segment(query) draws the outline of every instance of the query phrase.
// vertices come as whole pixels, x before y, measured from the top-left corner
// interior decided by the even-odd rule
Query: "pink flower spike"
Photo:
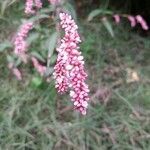
[[[33,23],[31,22],[26,22],[28,23],[24,23],[20,28],[16,36],[15,36],[13,44],[14,44],[14,53],[24,61],[22,62],[27,62],[27,57],[26,52],[27,48],[26,37],[28,36],[28,32],[33,28]]]
[[[12,71],[14,75],[15,75],[18,80],[22,80],[22,76],[21,73],[18,68],[13,68]]]
[[[88,95],[89,91],[88,86],[85,82],[87,75],[85,71],[84,64],[84,59],[80,51],[79,53],[79,48],[78,44],[81,42],[80,37],[77,31],[78,27],[75,22],[70,15],[61,12],[59,16],[61,21],[60,24],[63,29],[64,29],[65,33],[64,37],[61,41],[61,45],[57,48],[58,55],[56,64],[54,68],[54,73],[53,73],[55,81],[55,86],[57,89],[59,93],[63,93],[67,91],[70,91],[70,96],[75,108],[77,110],[83,115],[85,116],[88,105],[87,101],[89,101],[89,97]]]
[[[35,10],[33,10],[33,6],[34,4],[33,0],[26,0],[25,7],[25,13],[28,14],[34,14],[35,12]]]
[[[136,18],[137,22],[139,23],[143,22],[143,17],[141,15],[137,15]]]
[[[41,76],[43,76],[46,70],[46,67],[40,64],[36,58],[34,57],[31,58],[31,59],[34,67]]]
[[[130,15],[127,17],[130,22],[131,26],[131,27],[135,27],[136,25],[136,19],[132,16]]]
[[[141,15],[137,15],[136,18],[137,22],[140,23],[140,24],[143,29],[144,30],[148,30],[149,28],[146,22]]]
[[[10,62],[8,63],[8,67],[16,77],[18,81],[19,80],[22,80],[22,75],[19,69],[15,67],[14,68],[14,63]]]
[[[113,15],[114,18],[116,23],[119,24],[120,22],[120,16],[117,14]]]
[[[35,1],[35,5],[38,9],[42,8],[42,4],[41,0],[33,0]]]

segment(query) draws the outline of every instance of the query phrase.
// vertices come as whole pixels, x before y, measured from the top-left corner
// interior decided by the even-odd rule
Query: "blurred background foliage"
[[[56,58],[55,46],[50,47],[53,43],[55,31],[55,22],[52,20],[53,8],[46,0],[43,0],[44,8],[39,11],[38,15],[31,18],[24,15],[24,1],[16,0],[0,0],[0,85],[0,150],[150,150],[150,82],[149,78],[150,72],[149,68],[150,48],[150,31],[144,31],[138,26],[135,28],[131,28],[128,22],[123,19],[118,26],[110,16],[113,14],[129,14],[134,15],[141,14],[150,25],[150,0],[97,0],[64,0],[64,9],[68,10],[75,18],[79,27],[79,31],[82,39],[81,50],[85,58],[87,71],[89,76],[87,82],[91,90],[90,97],[90,104],[88,113],[85,117],[81,116],[72,109],[72,105],[68,96],[58,95],[54,87],[53,79],[51,78],[50,83],[46,83],[33,68],[31,64],[25,65],[21,63],[14,55],[12,58],[12,48],[11,40],[24,18],[29,19],[38,20],[35,28],[30,34],[27,40],[30,46],[29,52],[40,60],[41,63],[46,64],[47,53],[50,48],[52,53],[50,68],[54,66]],[[7,67],[8,61],[12,59],[16,62],[16,66],[20,67],[24,77],[22,81],[17,81]],[[99,8],[101,13],[89,22],[88,18],[91,13]],[[104,24],[100,18],[108,15],[108,22]]]

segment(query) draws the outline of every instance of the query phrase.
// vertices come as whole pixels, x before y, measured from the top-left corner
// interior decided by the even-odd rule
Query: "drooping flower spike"
[[[43,76],[46,70],[46,66],[41,65],[35,57],[32,57],[31,59],[34,67],[41,76]]]
[[[120,22],[120,16],[117,14],[115,14],[116,15],[113,15],[114,20],[115,19],[116,24],[119,24]]]
[[[35,12],[35,10],[33,8],[34,3],[33,0],[26,0],[25,7],[25,13],[28,14],[34,14]]]
[[[19,57],[25,62],[26,62],[27,56],[26,57],[27,46],[26,37],[27,37],[29,32],[33,27],[33,23],[31,22],[27,22],[22,25],[21,26],[14,40],[14,53]]]
[[[136,20],[134,16],[128,15],[128,17],[127,17],[130,22],[131,26],[131,27],[135,27],[136,25]]]
[[[42,4],[41,0],[34,0],[35,2],[36,9],[37,8],[39,9],[42,8]]]
[[[146,22],[142,16],[140,15],[138,15],[135,17],[137,21],[141,26],[143,29],[144,30],[148,30],[149,28]]]
[[[79,46],[77,45],[81,42],[80,37],[77,31],[78,27],[75,22],[70,15],[61,12],[59,16],[61,21],[60,24],[63,29],[64,29],[65,33],[64,37],[61,41],[61,45],[57,48],[58,56],[56,64],[54,68],[54,77],[56,85],[55,86],[57,89],[59,93],[63,93],[69,90],[71,99],[74,105],[74,108],[80,112],[84,115],[86,114],[86,110],[88,105],[87,101],[89,101],[89,95],[88,97],[89,90],[88,86],[85,82],[87,75],[85,71],[83,57],[79,51]]]
[[[17,79],[18,80],[22,80],[22,75],[20,71],[17,67],[15,67],[13,63],[9,63],[8,66],[8,68],[12,71],[13,75],[15,75]]]
[[[34,14],[36,12],[34,8],[40,9],[41,7],[42,9],[42,4],[41,0],[26,0],[25,7],[25,13],[28,14]]]

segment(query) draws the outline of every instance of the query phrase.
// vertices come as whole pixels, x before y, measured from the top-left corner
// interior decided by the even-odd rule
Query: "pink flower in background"
[[[28,14],[33,14],[37,11],[34,10],[34,6],[38,9],[42,8],[42,4],[41,0],[26,0],[25,7],[25,13]]]
[[[41,0],[33,0],[35,1],[35,5],[38,9],[42,8],[42,4]]]
[[[19,69],[17,68],[13,68],[12,71],[14,75],[15,75],[18,80],[22,80],[22,75]]]
[[[31,59],[34,67],[41,76],[43,76],[46,70],[46,67],[40,64],[36,58],[34,57],[31,58]]]
[[[14,40],[14,48],[15,46],[14,51],[14,53],[18,56],[25,62],[26,62],[27,56],[26,54],[27,46],[26,40],[25,40],[27,36],[29,31],[33,28],[33,23],[29,22],[25,23],[20,27],[20,28]]]
[[[131,27],[135,27],[136,25],[136,21],[135,17],[134,17],[130,15],[127,17],[130,22],[131,26]]]
[[[113,15],[114,18],[116,23],[118,23],[116,24],[120,23],[120,16],[117,14]]]
[[[77,31],[78,27],[75,22],[70,15],[69,15],[65,13],[60,13],[61,27],[65,30],[65,34],[62,40],[61,41],[61,46],[57,48],[58,56],[56,64],[54,68],[54,77],[56,85],[55,87],[57,88],[58,92],[63,93],[69,90],[70,92],[71,101],[73,102],[74,106],[75,109],[81,112],[81,114],[85,115],[88,104],[87,102],[89,99],[89,95],[88,97],[89,90],[88,85],[84,82],[87,77],[87,75],[84,68],[84,62],[83,57],[79,51],[78,43],[82,42],[81,41],[79,35]]]
[[[35,10],[33,8],[34,3],[33,0],[26,0],[25,7],[25,13],[28,14],[34,14],[35,12]]]
[[[47,0],[53,5],[55,5],[60,3],[60,0]]]
[[[149,28],[146,22],[141,15],[137,15],[136,18],[137,22],[140,23],[140,24],[143,29],[144,30],[148,30]]]
[[[8,67],[16,77],[18,80],[22,80],[22,75],[19,69],[13,66],[15,65],[13,63],[9,63],[8,66]]]

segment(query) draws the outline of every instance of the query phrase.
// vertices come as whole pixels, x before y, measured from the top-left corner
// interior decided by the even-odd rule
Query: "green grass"
[[[8,52],[2,53],[0,56],[0,126],[0,150],[146,150],[150,149],[150,99],[149,72],[148,68],[149,64],[149,51],[150,39],[148,38],[141,37],[136,33],[127,31],[131,30],[120,26],[118,27],[114,27],[115,38],[111,38],[110,36],[100,23],[94,24],[86,24],[81,22],[80,27],[83,38],[83,42],[81,48],[85,57],[87,71],[89,75],[88,80],[91,92],[90,95],[91,100],[87,115],[83,117],[73,110],[68,96],[58,95],[55,90],[53,80],[49,84],[43,83],[41,87],[36,87],[33,83],[33,78],[38,77],[36,73],[31,73],[30,69],[25,68],[24,80],[20,82],[16,80],[7,68],[7,63],[5,58]],[[16,16],[12,13],[13,19],[8,14],[8,22],[0,25],[2,32],[0,41],[2,41],[8,37],[9,33],[13,32],[15,27],[22,14]],[[131,76],[128,77],[127,69],[130,69],[139,76],[139,80],[132,82],[128,82],[128,79],[134,78]],[[7,25],[9,27],[12,22],[16,22],[9,29],[5,31]],[[13,12],[17,10],[12,10]]]

